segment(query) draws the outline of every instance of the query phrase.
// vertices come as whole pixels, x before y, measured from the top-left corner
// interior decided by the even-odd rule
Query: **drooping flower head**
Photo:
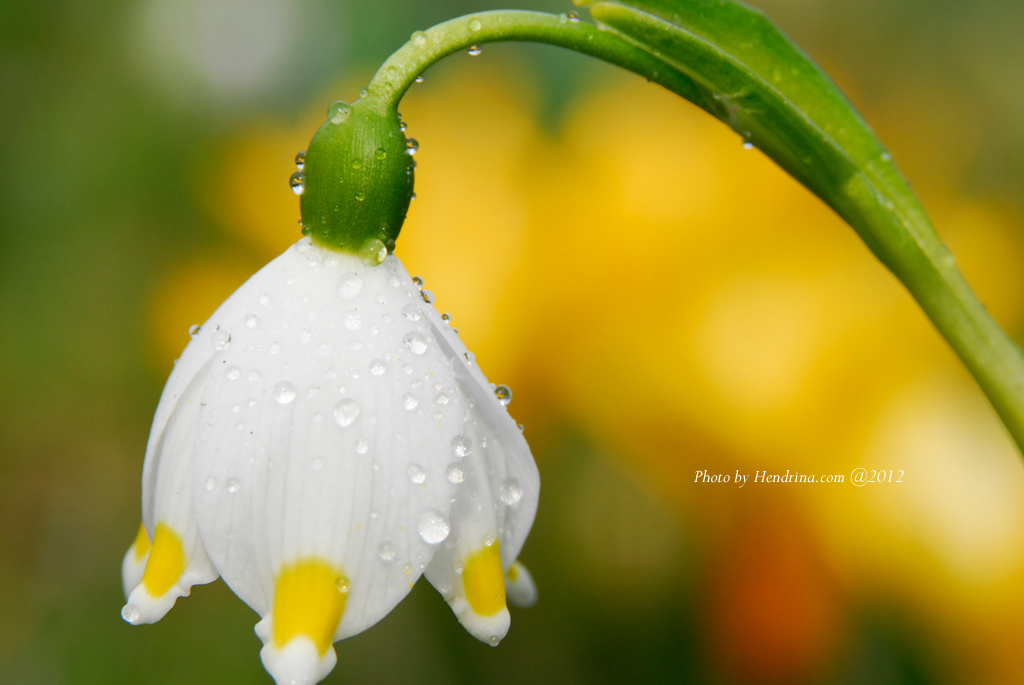
[[[432,298],[384,245],[396,237],[408,200],[396,215],[393,204],[380,203],[392,223],[384,225],[372,211],[353,228],[334,216],[318,215],[327,200],[303,206],[303,222],[318,227],[247,281],[201,327],[178,360],[161,397],[150,436],[143,471],[143,526],[122,564],[127,602],[121,614],[130,623],[157,622],[191,586],[221,578],[262,617],[255,630],[263,641],[262,662],[279,683],[313,683],[323,678],[336,663],[332,642],[359,633],[383,618],[410,590],[422,573],[442,593],[463,625],[477,638],[496,646],[510,627],[505,597],[528,605],[536,598],[531,578],[516,560],[532,524],[539,494],[539,475],[524,438],[506,410],[508,388],[491,386],[450,324],[432,307]],[[359,194],[366,173],[403,174],[400,193],[411,192],[411,164],[396,124],[371,137],[336,131],[352,111],[316,134],[357,143],[343,164],[364,172],[333,180]],[[315,140],[307,161],[328,159]],[[401,155],[400,164],[387,166],[389,150]]]

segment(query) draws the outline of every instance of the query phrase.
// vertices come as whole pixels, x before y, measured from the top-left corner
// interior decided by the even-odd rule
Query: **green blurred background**
[[[717,122],[653,85],[584,58],[543,46],[489,45],[478,58],[459,54],[432,69],[403,102],[402,113],[420,144],[417,195],[397,250],[410,272],[422,274],[492,380],[513,386],[512,415],[524,424],[544,481],[538,519],[522,556],[540,586],[538,607],[513,611],[513,630],[497,650],[478,643],[462,630],[441,598],[423,583],[381,624],[337,646],[339,661],[329,683],[1018,683],[1024,681],[1024,474],[1021,459],[973,383],[907,295],[831,212]],[[254,614],[220,583],[194,589],[159,625],[134,628],[121,621],[120,562],[138,527],[140,469],[152,412],[187,332],[254,271],[300,237],[288,176],[331,99],[353,99],[377,66],[413,32],[462,13],[501,7],[492,0],[126,0],[0,1],[0,683],[269,683],[259,661]],[[1019,341],[1024,333],[1024,4],[1013,0],[757,0],[760,6],[835,77],[893,152],[989,310]],[[695,471],[848,474],[856,467],[905,471],[902,483],[867,485],[715,485],[694,483]],[[527,0],[516,7],[569,12],[567,3]]]

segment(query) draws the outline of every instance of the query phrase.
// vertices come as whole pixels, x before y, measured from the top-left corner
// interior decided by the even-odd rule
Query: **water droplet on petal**
[[[334,410],[334,417],[337,424],[343,428],[347,427],[353,423],[359,415],[361,407],[355,400],[349,399],[345,399],[336,404]]]
[[[207,491],[213,491],[216,486],[216,479],[212,477],[208,477],[204,482],[204,486]]]
[[[336,291],[339,298],[344,299],[352,299],[358,296],[362,288],[363,282],[360,276],[353,272],[344,275],[340,277],[336,287]]]
[[[512,506],[518,503],[521,499],[523,495],[523,490],[517,480],[513,479],[508,479],[501,484],[499,489],[501,501],[507,505]]]
[[[289,182],[291,188],[294,194],[298,195],[302,195],[304,191],[304,173],[301,171],[296,171],[291,176]]]
[[[375,152],[375,157],[379,160],[384,160],[387,156],[387,151],[383,148],[378,148]]]
[[[360,316],[356,310],[351,310],[346,312],[342,316],[342,322],[345,328],[352,331],[359,330],[362,324]]]
[[[369,449],[369,440],[365,438],[359,438],[355,444],[355,449],[356,453],[362,455],[367,453]]]
[[[428,340],[423,334],[416,332],[411,332],[404,339],[404,341],[409,350],[415,354],[420,355],[424,354],[428,348]]]
[[[386,373],[387,368],[382,359],[376,359],[371,362],[370,367],[370,372],[375,376],[380,376]]]
[[[410,155],[414,155],[418,152],[419,146],[418,141],[414,138],[406,138],[406,154]]]
[[[133,625],[138,625],[141,620],[141,611],[134,605],[129,603],[124,606],[121,611],[121,616],[123,620]]]
[[[295,166],[301,171],[304,167],[306,156],[306,151],[301,151],[296,154],[295,159]]]
[[[413,80],[417,83],[423,83],[425,78],[421,75],[419,75]],[[403,131],[406,129],[402,129]]]
[[[435,545],[441,543],[448,537],[450,530],[449,522],[441,512],[431,509],[421,513],[418,520],[418,529],[420,537],[428,544]]]
[[[215,350],[224,350],[229,347],[231,340],[230,332],[218,330],[211,336],[211,342]]]
[[[465,472],[461,464],[454,462],[447,467],[446,474],[447,479],[452,483],[457,484],[463,482],[465,478]]]
[[[427,42],[427,37],[425,33],[421,31],[415,31],[411,36],[411,41],[414,46],[419,47],[423,46]]]
[[[418,398],[414,395],[410,393],[406,393],[403,398],[403,407],[407,410],[411,410],[415,409],[418,405]]]
[[[580,20],[579,15],[575,12],[570,12],[567,16],[569,23],[578,23]]]
[[[479,56],[482,52],[482,48],[479,44],[475,44],[470,46],[467,51],[469,55],[474,56]]]
[[[451,314],[446,312],[441,315],[441,319],[445,322],[450,324],[451,318],[452,320]]]
[[[475,17],[470,19],[469,28],[473,31],[479,31],[482,27],[482,23],[479,18]]]
[[[313,471],[317,471],[318,472],[322,470],[324,465],[324,460],[318,457],[313,459],[311,463],[311,467]]]
[[[429,289],[424,289],[420,291],[422,299],[428,304],[433,304],[435,299],[434,294]]]
[[[422,288],[424,284],[424,279],[420,276],[417,275],[412,277],[412,281],[417,287]]]
[[[197,335],[200,329],[200,325],[194,324],[189,327],[188,331],[189,337],[193,338]]]
[[[435,400],[437,404],[442,406],[446,405],[450,402],[450,398],[447,394],[443,393],[439,393]]]
[[[427,477],[425,472],[420,465],[414,463],[407,466],[407,474],[411,482],[415,484],[420,485],[424,483]]]
[[[339,576],[335,582],[335,586],[336,590],[340,593],[348,593],[350,589],[350,583],[348,579],[343,576]]]
[[[420,309],[417,305],[411,303],[402,308],[402,313],[405,318],[411,321],[418,321],[422,317],[422,313]]]
[[[236,493],[240,490],[241,486],[241,482],[236,478],[229,478],[226,482],[225,486],[227,491],[232,494]]]
[[[230,380],[236,380],[241,376],[241,371],[239,367],[233,365],[225,368],[225,376]]]
[[[463,458],[471,454],[472,443],[471,439],[464,435],[458,435],[453,438],[451,445],[454,453],[456,457]]]
[[[748,150],[753,149],[754,146],[752,142],[748,141],[744,141],[746,142],[743,142],[742,146],[744,150]]]
[[[504,406],[506,406],[512,401],[512,390],[506,385],[499,385],[494,388],[494,393],[499,402]]]
[[[293,385],[287,381],[281,381],[274,386],[272,393],[274,400],[280,404],[289,404],[296,398],[296,391]]]
[[[383,541],[378,548],[378,556],[382,561],[389,562],[395,558],[396,554],[396,550],[395,545],[388,541]]]

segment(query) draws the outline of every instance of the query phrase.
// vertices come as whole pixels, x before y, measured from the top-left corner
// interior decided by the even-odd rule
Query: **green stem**
[[[794,151],[775,145],[766,137],[762,149],[823,199],[858,232],[869,248],[905,285],[978,382],[1019,447],[1024,451],[1024,358],[1015,343],[999,328],[969,287],[950,254],[937,235],[923,209],[895,170],[864,168],[840,154],[831,168],[843,179],[841,196],[822,191],[822,183],[839,180],[833,174],[824,180],[802,172],[792,157]],[[709,85],[701,79],[701,64],[677,64],[664,54],[651,54],[616,34],[558,15],[524,11],[491,11],[457,18],[413,35],[413,39],[390,57],[371,81],[366,98],[366,106],[382,115],[395,112],[401,98],[419,75],[443,57],[472,46],[496,41],[526,41],[557,45],[615,64],[660,84],[708,111],[747,137],[750,133],[742,122],[733,121],[709,96]]]
[[[657,58],[609,33],[565,15],[513,10],[498,10],[463,16],[437,25],[425,31],[415,33],[410,41],[391,56],[377,72],[366,90],[369,104],[381,114],[394,109],[416,78],[432,65],[450,54],[486,43],[507,41],[544,43],[562,47],[617,65],[660,84],[690,100],[701,97],[690,79],[669,69]]]

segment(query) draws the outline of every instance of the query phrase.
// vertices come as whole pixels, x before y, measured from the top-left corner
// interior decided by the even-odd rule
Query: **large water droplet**
[[[298,195],[302,195],[304,191],[304,173],[301,171],[296,171],[291,176],[289,182],[291,188],[294,194]]]
[[[457,484],[463,482],[465,478],[465,472],[461,464],[454,462],[447,467],[446,474],[447,479],[452,483]]]
[[[411,332],[404,339],[404,341],[409,350],[415,354],[420,355],[424,354],[428,348],[428,340],[423,334],[416,332]]]
[[[503,406],[507,406],[512,400],[512,390],[506,385],[499,385],[494,388],[494,395]]]
[[[431,509],[421,513],[418,520],[418,529],[420,537],[428,544],[435,545],[441,543],[448,537],[450,530],[449,522],[441,512]]]
[[[423,46],[427,42],[427,37],[425,33],[421,31],[415,31],[411,36],[411,41],[414,46],[419,47]]]
[[[403,398],[403,407],[407,410],[411,410],[415,409],[418,405],[418,398],[414,395],[410,393],[406,393]]]
[[[336,423],[343,428],[347,427],[353,423],[359,415],[361,407],[358,402],[352,399],[344,399],[336,404],[333,412]]]
[[[360,257],[364,264],[371,266],[376,266],[382,263],[386,258],[388,253],[386,245],[380,240],[376,239],[369,239],[363,246],[360,251]]]
[[[295,164],[298,169],[301,170],[304,168],[306,156],[306,151],[301,151],[296,154],[295,159]]]
[[[471,454],[472,443],[471,439],[464,435],[457,435],[452,439],[451,446],[456,457],[463,458]]]
[[[351,113],[351,105],[342,100],[337,100],[329,105],[327,112],[327,118],[334,124],[340,124],[346,120]]]
[[[420,290],[421,298],[428,304],[433,304],[435,299],[434,295],[431,291],[427,289]]]
[[[280,404],[289,404],[295,399],[296,395],[295,387],[289,381],[281,381],[274,386],[272,393],[274,400]]]
[[[406,153],[409,155],[414,155],[418,152],[419,146],[418,141],[414,138],[406,138]]]
[[[420,276],[417,275],[412,277],[412,281],[417,287],[422,288],[424,285],[424,279]]]
[[[214,332],[211,338],[211,342],[215,350],[224,350],[229,347],[231,340],[230,332],[219,330]]]
[[[523,490],[517,480],[513,479],[508,479],[501,484],[499,489],[501,501],[507,505],[511,506],[517,504],[521,499],[523,495]]]
[[[567,16],[569,23],[578,23],[580,20],[579,15],[575,12],[570,12]]]
[[[396,557],[396,549],[394,544],[388,541],[383,541],[378,548],[378,555],[381,560],[385,562],[390,562]]]
[[[479,56],[482,52],[482,48],[479,44],[475,44],[470,46],[467,51],[469,55],[474,56]]]
[[[423,484],[425,481],[427,476],[424,470],[420,465],[414,463],[407,466],[407,475],[412,483],[419,485]]]
[[[353,272],[341,276],[337,284],[336,291],[339,298],[344,299],[352,299],[358,296],[361,291],[363,284],[361,277],[357,274]]]
[[[383,148],[378,148],[375,152],[375,157],[379,160],[384,160],[387,156],[387,151]]]
[[[200,329],[200,325],[194,324],[189,327],[188,332],[190,338],[194,338],[198,333]]]

